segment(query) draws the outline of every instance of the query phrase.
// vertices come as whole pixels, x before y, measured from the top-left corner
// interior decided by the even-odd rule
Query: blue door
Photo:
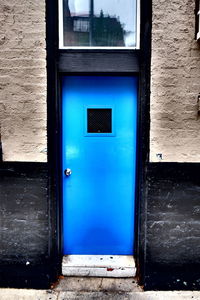
[[[137,78],[129,76],[64,76],[62,83],[62,152],[63,174],[63,233],[64,255],[71,254],[106,255],[133,255],[134,239],[134,213],[136,158]]]

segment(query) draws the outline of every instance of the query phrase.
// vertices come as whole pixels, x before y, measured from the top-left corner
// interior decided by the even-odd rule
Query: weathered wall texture
[[[200,267],[200,194],[200,177],[197,175],[199,171],[199,163],[150,163],[147,167],[147,176],[148,200],[146,204],[146,223],[144,255],[145,257],[145,271],[144,280],[146,289],[162,289],[181,290],[200,289],[199,271]]]
[[[50,223],[50,207],[49,200],[47,196],[48,184],[48,167],[46,163],[14,162],[5,162],[0,165],[0,250],[0,287],[37,288],[49,288],[51,283],[55,281],[58,270],[57,262],[54,254],[55,244],[54,223]]]
[[[1,0],[0,3],[0,116],[1,136],[3,152],[3,159],[6,161],[46,161],[46,63],[45,38],[45,0]]]
[[[160,161],[156,154],[162,154],[162,161],[167,162],[200,162],[200,118],[197,118],[197,97],[200,91],[200,47],[194,38],[195,32],[195,17],[194,13],[195,5],[195,0],[185,0],[181,1],[177,0],[168,1],[160,0],[153,0],[153,16],[152,39],[152,55],[151,78],[151,121],[150,144],[150,161]]]

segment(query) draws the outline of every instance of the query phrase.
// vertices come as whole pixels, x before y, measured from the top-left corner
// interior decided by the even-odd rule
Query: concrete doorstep
[[[104,278],[105,277],[126,278],[130,277],[133,278],[136,274],[136,270],[134,258],[132,255],[112,255],[114,256],[106,255],[68,255],[63,257],[62,266],[62,273],[64,276],[89,277],[100,277]]]
[[[61,279],[57,286],[51,290],[11,289],[0,289],[0,299],[3,300],[73,300],[77,299],[84,300],[92,299],[107,300],[154,300],[186,300],[190,299],[195,300],[200,300],[200,291],[155,291],[145,292],[139,287],[137,285],[134,279],[127,278],[123,279],[117,278],[118,279],[110,278],[93,278],[71,277],[66,277]]]

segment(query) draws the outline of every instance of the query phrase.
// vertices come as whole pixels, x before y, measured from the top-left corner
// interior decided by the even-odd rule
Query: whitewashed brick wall
[[[0,117],[1,135],[3,151],[3,159],[6,161],[46,161],[46,80],[45,21],[45,0],[1,0],[0,3]]]
[[[162,154],[162,162],[200,162],[200,120],[197,116],[197,97],[200,91],[200,45],[194,40],[195,22],[194,10],[195,6],[195,0],[174,0],[170,1],[158,0],[153,0],[152,56],[151,77],[151,119],[150,142],[150,158],[151,162],[160,161],[158,154]],[[45,0],[0,0],[0,117],[1,135],[3,150],[3,157],[5,161],[46,161],[46,66],[45,33]]]
[[[153,0],[153,17],[152,40],[151,88],[151,120],[150,143],[150,161],[160,161],[156,154],[162,154],[162,162],[200,162],[200,118],[197,118],[197,98],[200,91],[200,45],[194,40],[195,32],[195,17],[194,13],[195,5],[195,0],[173,0],[169,1],[159,0]]]

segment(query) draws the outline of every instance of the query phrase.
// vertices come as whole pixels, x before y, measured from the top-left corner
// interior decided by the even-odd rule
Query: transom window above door
[[[139,27],[140,22],[139,17],[140,13],[139,8],[139,0],[59,0],[59,46],[61,49],[70,48],[128,48],[139,48]]]

